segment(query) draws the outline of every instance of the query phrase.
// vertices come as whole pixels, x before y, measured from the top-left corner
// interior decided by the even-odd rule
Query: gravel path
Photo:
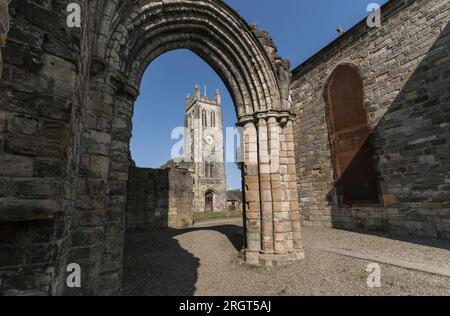
[[[405,269],[388,265],[382,265],[382,287],[378,289],[369,289],[366,284],[368,261],[328,253],[317,249],[322,247],[349,250],[357,249],[361,253],[373,253],[393,256],[422,263],[432,263],[444,267],[450,265],[450,248],[448,243],[425,240],[420,241],[434,247],[385,238],[327,229],[304,228],[304,234],[306,249],[306,260],[285,267],[270,269],[245,265],[237,257],[242,240],[242,229],[238,221],[223,221],[215,223],[204,223],[189,229],[131,233],[126,236],[124,271],[124,286],[121,295],[173,295],[198,296],[209,295],[252,296],[279,295],[450,295],[450,278]]]
[[[386,238],[383,236],[369,235],[339,230],[305,227],[304,231],[305,245],[317,248],[334,248],[342,250],[350,250],[355,251],[361,254],[375,254],[381,256],[423,264],[433,265],[443,267],[450,267],[450,240],[444,240],[422,239],[405,237],[401,240]]]

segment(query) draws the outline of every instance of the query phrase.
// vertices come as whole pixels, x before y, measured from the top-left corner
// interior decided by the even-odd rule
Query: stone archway
[[[95,2],[91,7],[92,49],[88,97],[82,119],[83,129],[80,148],[80,169],[78,183],[86,184],[77,191],[77,204],[75,213],[94,212],[100,217],[97,225],[76,225],[71,233],[84,237],[86,252],[81,252],[79,244],[72,244],[69,252],[74,259],[91,272],[82,291],[94,293],[112,293],[120,287],[122,275],[122,259],[127,177],[131,159],[129,149],[133,105],[139,93],[140,81],[147,66],[156,58],[165,52],[182,48],[191,50],[207,62],[218,74],[227,86],[235,104],[240,126],[244,129],[244,185],[245,259],[249,264],[277,265],[304,258],[301,235],[292,126],[293,117],[289,107],[289,87],[291,76],[288,62],[278,57],[275,46],[267,33],[250,26],[226,4],[218,0],[199,0],[117,2],[104,0]],[[103,242],[89,244],[90,237]]]
[[[214,207],[215,203],[214,204],[215,193],[212,191],[210,190],[205,193],[205,207],[204,211],[207,212],[212,212],[214,211]]]
[[[369,138],[371,132],[367,112],[364,105],[364,85],[358,67],[351,63],[341,63],[334,68],[325,85],[324,95],[327,106],[327,115],[333,164],[335,175],[335,185],[340,204],[352,206],[357,205],[379,205],[376,170],[373,158],[373,149]]]

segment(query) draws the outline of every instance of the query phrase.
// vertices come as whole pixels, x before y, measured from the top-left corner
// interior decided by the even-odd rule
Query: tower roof
[[[221,94],[219,89],[216,89],[215,96],[213,99],[209,99],[207,95],[202,96],[201,91],[199,84],[196,84],[195,87],[194,92],[194,96],[189,95],[188,93],[186,100],[186,108],[188,109],[194,105],[197,101],[206,103],[220,107],[221,105]],[[206,87],[205,89],[205,95],[206,93]]]

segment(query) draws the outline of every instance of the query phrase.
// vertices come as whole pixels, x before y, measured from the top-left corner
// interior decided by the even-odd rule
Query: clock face
[[[214,144],[215,139],[214,138],[213,136],[209,135],[207,136],[206,136],[204,140],[205,140],[206,143],[210,145]]]

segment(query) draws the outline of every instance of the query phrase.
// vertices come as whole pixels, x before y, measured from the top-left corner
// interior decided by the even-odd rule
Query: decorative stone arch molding
[[[245,146],[244,196],[245,206],[245,258],[248,263],[272,266],[304,258],[301,236],[292,127],[292,117],[289,107],[289,88],[290,80],[289,63],[278,56],[276,48],[267,32],[257,30],[249,25],[234,11],[221,0],[163,0],[121,1],[99,0],[91,4],[91,33],[95,35],[92,40],[91,73],[88,85],[89,91],[84,116],[84,128],[80,149],[80,172],[78,183],[104,183],[107,190],[93,190],[86,186],[78,190],[77,201],[88,201],[89,203],[78,203],[77,212],[94,211],[104,213],[105,217],[96,230],[90,225],[74,227],[73,234],[88,235],[94,230],[104,233],[104,242],[98,253],[87,252],[87,256],[78,256],[79,247],[72,247],[77,262],[87,266],[99,261],[101,266],[92,272],[89,285],[85,285],[84,291],[113,291],[119,287],[121,282],[125,200],[128,171],[131,161],[129,148],[133,107],[145,69],[156,58],[166,52],[182,48],[191,50],[208,63],[220,76],[231,93],[240,125],[244,128]]]

